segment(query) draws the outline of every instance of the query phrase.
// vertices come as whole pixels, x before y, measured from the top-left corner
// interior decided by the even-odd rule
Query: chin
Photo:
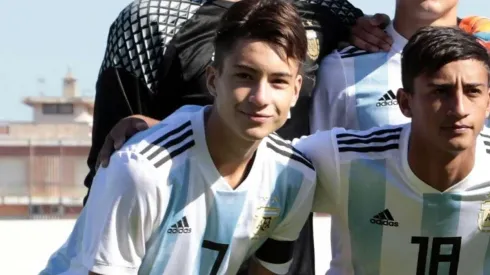
[[[266,137],[273,132],[269,130],[260,128],[249,128],[251,129],[246,129],[242,134],[242,138],[243,136],[246,140],[253,141],[259,141]]]
[[[444,15],[444,9],[445,8],[441,7],[440,3],[423,3],[420,7],[421,9],[419,13],[419,17],[426,19],[431,19],[431,20],[439,18],[443,13]]]
[[[446,147],[447,151],[450,151],[456,153],[462,152],[467,150],[473,147],[475,144],[469,141],[460,139],[452,139],[448,141],[447,141],[444,147]]]

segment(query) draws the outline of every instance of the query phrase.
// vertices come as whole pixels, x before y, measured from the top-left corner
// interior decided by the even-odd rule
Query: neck
[[[206,140],[208,148],[212,161],[222,177],[224,177],[233,189],[237,188],[246,177],[251,167],[254,155],[261,141],[249,141],[239,137],[230,130],[219,116],[214,107],[205,115],[205,124]]]
[[[418,18],[411,13],[404,11],[404,7],[397,7],[393,23],[395,29],[399,34],[408,39],[420,29],[420,28],[430,26],[457,26],[457,9],[455,8],[450,11],[442,17],[435,19],[428,19]]]
[[[430,186],[441,192],[453,186],[467,177],[473,168],[475,163],[475,147],[461,152],[453,153],[441,150],[423,140],[418,138],[416,134],[412,133],[409,140],[408,161],[410,168],[417,177]]]

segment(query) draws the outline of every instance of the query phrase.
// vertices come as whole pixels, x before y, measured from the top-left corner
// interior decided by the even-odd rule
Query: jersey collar
[[[227,182],[221,175],[214,164],[210,155],[208,146],[207,146],[205,134],[205,124],[204,119],[206,111],[211,109],[211,106],[207,106],[195,114],[191,121],[193,129],[195,133],[195,148],[196,156],[199,160],[199,164],[200,170],[206,181],[212,184],[216,184],[218,189],[224,191],[234,191],[236,192],[247,191],[251,186],[259,184],[256,180],[260,178],[260,173],[262,168],[265,163],[263,163],[264,157],[264,149],[265,143],[263,140],[259,146],[253,163],[248,175],[238,187],[233,190]]]
[[[401,53],[406,44],[407,44],[408,40],[396,31],[393,24],[393,20],[386,28],[385,31],[392,37],[393,41],[392,47],[391,50],[392,51],[396,52]]]

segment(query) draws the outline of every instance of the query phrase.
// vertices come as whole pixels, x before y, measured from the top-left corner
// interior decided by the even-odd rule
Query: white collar
[[[396,31],[393,24],[393,20],[386,28],[385,31],[392,37],[393,41],[392,47],[391,50],[392,51],[401,53],[406,44],[407,44],[408,40]]]

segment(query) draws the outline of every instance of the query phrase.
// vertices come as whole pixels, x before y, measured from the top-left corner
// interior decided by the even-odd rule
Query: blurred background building
[[[76,217],[81,210],[83,196],[87,192],[82,182],[88,171],[86,161],[91,143],[91,127],[93,116],[94,101],[92,97],[79,96],[77,81],[69,70],[62,82],[62,95],[56,97],[43,95],[24,98],[23,103],[33,108],[33,117],[31,122],[0,122],[0,218],[19,218]]]

